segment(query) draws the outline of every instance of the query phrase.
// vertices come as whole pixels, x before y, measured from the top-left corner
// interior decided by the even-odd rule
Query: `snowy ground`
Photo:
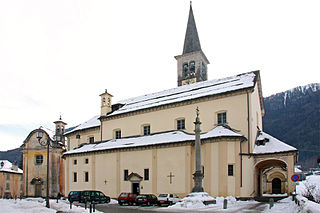
[[[152,210],[164,212],[168,211],[183,212],[253,212],[276,213],[320,213],[320,205],[301,196],[302,195],[309,191],[316,199],[320,199],[320,175],[311,175],[313,176],[308,176],[306,180],[301,182],[297,186],[298,199],[301,206],[296,205],[290,196],[275,203],[274,206],[270,209],[270,205],[266,203],[260,203],[256,201],[238,201],[233,197],[227,197],[228,202],[227,209],[223,209],[223,202],[225,198],[221,197],[215,198],[218,203],[205,206],[200,200],[205,198],[210,199],[212,198],[208,195],[197,194],[193,197],[185,197],[181,202],[167,208],[155,208]],[[59,211],[66,213],[85,213],[89,212],[89,209],[85,210],[84,208],[73,205],[71,210],[68,200],[59,200],[59,203],[56,203],[56,200],[50,200],[50,209],[45,207],[45,200],[41,198],[28,198],[20,200],[0,199],[0,208],[1,212],[14,213],[32,213],[36,212],[45,213],[55,213]],[[117,201],[112,199],[110,204],[117,205]],[[95,211],[99,213],[99,211]]]

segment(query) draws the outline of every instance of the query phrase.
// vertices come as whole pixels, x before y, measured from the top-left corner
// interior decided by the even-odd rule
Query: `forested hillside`
[[[320,84],[318,83],[297,87],[291,90],[273,95],[264,99],[266,113],[263,119],[263,123],[264,131],[287,143],[295,147],[299,150],[299,154],[298,163],[302,165],[304,168],[317,167],[317,158],[320,154]]]

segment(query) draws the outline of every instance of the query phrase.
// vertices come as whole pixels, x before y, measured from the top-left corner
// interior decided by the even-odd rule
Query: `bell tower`
[[[59,120],[54,122],[54,123],[56,127],[55,132],[55,137],[57,138],[55,138],[57,142],[63,142],[61,143],[65,144],[65,139],[64,135],[65,131],[65,126],[68,124],[63,121],[62,122],[61,114]]]
[[[185,36],[183,52],[182,55],[174,56],[177,61],[177,67],[178,81],[177,79],[178,86],[208,80],[207,71],[207,66],[209,62],[201,48],[200,42],[194,18],[192,7],[192,3],[190,1],[190,6],[189,15],[186,32]]]
[[[101,114],[99,115],[103,116],[108,115],[106,114],[112,111],[112,98],[113,96],[109,93],[107,92],[107,88],[104,93],[100,94],[101,100]]]

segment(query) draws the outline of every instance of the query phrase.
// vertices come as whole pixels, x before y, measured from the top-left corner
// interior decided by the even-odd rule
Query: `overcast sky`
[[[113,103],[120,100],[176,87],[177,71],[175,56],[182,54],[185,33],[189,9],[189,0],[174,1],[170,0],[153,1],[147,0],[116,0],[90,1],[76,0],[72,1],[62,0],[49,1],[41,0],[18,0],[12,1],[0,0],[0,151],[19,147],[30,132],[41,125],[54,129],[53,121],[58,120],[60,114],[69,127],[83,122],[100,113],[100,94],[106,89],[114,96]],[[209,80],[226,77],[260,69],[264,97],[296,87],[312,83],[318,83],[320,79],[320,0],[194,0],[192,4],[202,49],[209,60],[208,73]]]

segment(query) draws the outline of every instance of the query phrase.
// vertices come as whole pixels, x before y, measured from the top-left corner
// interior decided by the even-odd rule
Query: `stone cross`
[[[196,170],[194,174],[193,175],[194,183],[194,187],[192,190],[192,192],[203,192],[202,182],[203,176],[201,169],[201,148],[200,133],[201,131],[200,126],[201,124],[199,115],[200,115],[198,107],[197,106],[196,113],[196,119],[194,123],[195,125],[195,160]]]
[[[172,172],[170,172],[170,175],[166,176],[170,178],[170,184],[172,184],[172,178],[176,176],[172,175]]]

